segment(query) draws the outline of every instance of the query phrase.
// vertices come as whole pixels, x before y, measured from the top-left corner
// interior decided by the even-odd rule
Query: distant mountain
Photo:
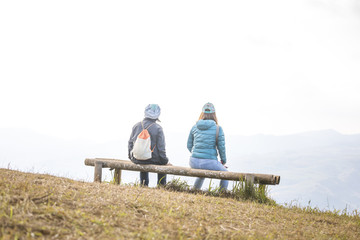
[[[240,154],[245,154],[258,153],[256,154],[264,153],[290,151],[296,151],[304,149],[334,146],[358,146],[360,139],[360,134],[354,135],[344,135],[337,132],[333,130],[325,130],[319,131],[307,132],[296,134],[280,136],[268,135],[262,135],[262,134],[251,136],[233,136],[227,137],[227,143],[232,145],[227,148],[238,149]]]
[[[345,135],[332,130],[324,130],[281,136],[265,135],[243,136],[234,136],[226,135],[226,143],[229,171],[275,174],[281,176],[280,185],[270,187],[270,195],[279,203],[291,203],[303,206],[317,206],[321,209],[360,209],[360,190],[357,184],[360,180],[360,134],[352,135]],[[36,172],[45,173],[77,179],[92,181],[93,177],[93,168],[84,165],[84,158],[101,157],[127,159],[127,138],[102,144],[97,144],[84,141],[67,141],[22,129],[0,129],[0,167]],[[187,167],[190,154],[186,147],[187,133],[182,134],[166,134],[167,153],[172,164]],[[135,182],[138,178],[138,172],[123,171],[123,182]],[[105,179],[109,180],[111,176],[109,171],[103,171]],[[155,183],[156,175],[150,173],[150,183]],[[192,185],[194,178],[184,178]],[[207,187],[210,182],[208,179],[203,186]],[[213,183],[217,184],[216,179]]]
[[[271,192],[273,196],[278,202],[299,204],[306,207],[309,203],[313,206],[317,206],[321,209],[359,209],[360,205],[360,190],[357,185],[360,181],[360,134],[354,135],[344,135],[332,130],[325,130],[282,136],[258,135],[249,137],[231,136],[227,138],[227,147],[228,157],[231,161],[232,168],[236,171],[265,173],[281,175],[281,182],[279,186],[271,187]]]

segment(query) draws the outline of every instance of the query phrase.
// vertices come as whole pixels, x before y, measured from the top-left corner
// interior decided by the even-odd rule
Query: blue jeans
[[[198,169],[203,169],[219,171],[228,171],[218,160],[210,159],[202,159],[198,158],[190,157],[190,164],[191,168]],[[195,180],[194,187],[196,189],[201,189],[202,186],[205,178],[198,178]],[[220,189],[222,189],[226,190],[228,185],[228,180],[221,180],[220,183]]]

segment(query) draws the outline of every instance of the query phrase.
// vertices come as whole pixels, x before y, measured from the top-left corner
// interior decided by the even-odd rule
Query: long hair
[[[198,120],[214,120],[217,125],[218,125],[218,122],[215,111],[214,113],[206,113],[202,112],[200,115]]]

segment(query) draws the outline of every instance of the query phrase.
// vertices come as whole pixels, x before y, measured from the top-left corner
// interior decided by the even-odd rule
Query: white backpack
[[[135,159],[140,160],[146,160],[151,159],[153,150],[151,150],[151,140],[150,135],[147,129],[155,123],[150,124],[145,130],[144,127],[143,122],[141,122],[143,130],[140,133],[137,137],[137,139],[135,140],[133,148],[131,152]]]

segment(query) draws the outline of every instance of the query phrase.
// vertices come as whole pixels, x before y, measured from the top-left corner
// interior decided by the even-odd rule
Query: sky
[[[150,103],[158,103],[162,110],[160,118],[165,133],[188,133],[198,117],[205,102],[212,102],[215,106],[219,122],[226,134],[237,135],[271,134],[278,135],[325,129],[333,129],[345,134],[360,134],[360,0],[322,0],[192,1],[66,1],[0,1],[0,128],[22,128],[65,139],[79,139],[102,142],[130,136],[131,127],[143,118],[145,106]]]

